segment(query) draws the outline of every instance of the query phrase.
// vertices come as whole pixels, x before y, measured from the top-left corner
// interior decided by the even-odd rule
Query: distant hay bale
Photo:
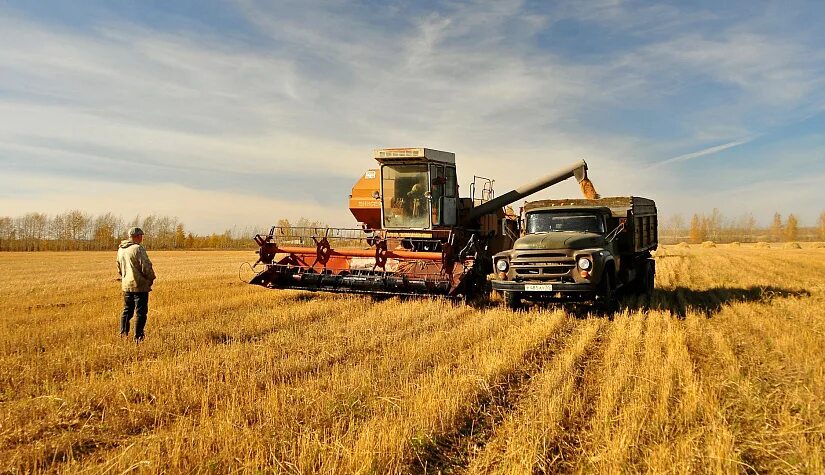
[[[788,242],[783,245],[783,249],[801,249],[801,247],[799,243],[795,242]]]
[[[813,244],[813,248],[821,249],[825,248],[825,243],[820,243],[822,242]]]
[[[703,248],[715,248],[716,246],[715,242],[711,241],[705,241],[701,244]]]
[[[741,243],[737,241],[733,242],[731,242],[730,245],[732,247],[741,247]]]
[[[765,242],[759,242],[755,244],[757,248],[761,248],[766,249],[771,247],[769,243]]]
[[[683,241],[677,245],[677,247],[682,248],[689,248],[690,246],[689,244]]]

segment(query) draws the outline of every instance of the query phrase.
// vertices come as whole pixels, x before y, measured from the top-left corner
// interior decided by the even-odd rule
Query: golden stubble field
[[[681,473],[823,473],[825,462],[825,249],[759,249],[747,247],[683,248],[668,246],[657,259],[657,289],[651,301],[629,301],[613,319],[573,316],[558,307],[517,312],[495,308],[473,308],[439,300],[404,301],[262,289],[239,282],[238,264],[253,257],[250,252],[151,252],[160,279],[151,295],[147,340],[141,345],[117,337],[121,295],[115,278],[114,253],[0,253],[0,472],[139,473],[173,472],[394,473],[666,472]]]

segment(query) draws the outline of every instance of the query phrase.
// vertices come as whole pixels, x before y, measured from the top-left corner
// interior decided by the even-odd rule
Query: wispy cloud
[[[791,107],[803,100],[823,84],[825,53],[808,48],[790,39],[736,29],[710,35],[685,34],[674,39],[653,45],[647,51],[651,60],[681,66],[678,70],[687,71],[693,75],[706,76],[720,82],[736,86],[749,96],[751,102],[766,103],[776,106]]]
[[[733,141],[719,145],[706,148],[693,152],[670,158],[653,164],[646,168],[648,170],[652,170],[678,162],[682,162],[714,154],[739,146],[746,144],[754,140],[757,137],[749,137],[744,139]]]
[[[562,2],[548,6],[518,1],[421,4],[341,4],[244,0],[231,6],[244,32],[223,34],[217,18],[214,25],[140,23],[114,9],[79,28],[0,6],[0,173],[6,177],[41,174],[56,181],[174,187],[206,193],[248,193],[238,183],[250,182],[248,194],[310,208],[322,201],[340,225],[352,222],[343,199],[358,175],[372,165],[370,149],[383,146],[423,145],[457,152],[462,184],[474,174],[494,175],[502,190],[520,184],[539,172],[584,157],[604,194],[660,192],[656,197],[665,209],[680,199],[679,189],[658,190],[655,184],[674,171],[668,166],[742,146],[778,124],[790,123],[825,107],[825,61],[822,45],[796,32],[767,28],[773,19],[765,16],[738,23],[696,7],[662,5],[632,8],[622,1],[605,1],[582,8],[579,2]],[[22,202],[0,195],[0,214],[15,213]],[[51,209],[62,209],[75,197],[67,191],[62,197],[50,192]],[[656,177],[626,173],[627,168],[652,164]],[[146,206],[167,207],[148,192]],[[209,213],[201,210],[196,217],[180,216],[193,223]],[[323,200],[307,196],[313,187]],[[655,164],[657,157],[674,157]],[[767,159],[760,166],[777,166]]]

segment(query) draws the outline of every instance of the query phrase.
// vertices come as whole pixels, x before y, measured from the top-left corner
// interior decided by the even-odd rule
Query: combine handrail
[[[587,177],[587,163],[583,160],[580,161],[528,184],[515,189],[476,207],[468,214],[467,219],[468,224],[480,217],[544,189],[574,176],[579,183]]]

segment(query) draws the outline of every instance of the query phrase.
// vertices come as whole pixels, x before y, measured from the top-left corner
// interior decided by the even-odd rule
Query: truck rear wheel
[[[648,296],[652,295],[655,287],[655,260],[649,259],[646,265],[645,273],[642,290],[644,294],[648,295]]]
[[[503,296],[505,303],[507,307],[513,310],[518,310],[521,306],[522,302],[521,301],[521,295],[519,292],[509,291],[503,291]]]
[[[655,260],[647,258],[638,262],[635,279],[630,283],[629,288],[630,292],[639,295],[651,295],[655,284]]]

